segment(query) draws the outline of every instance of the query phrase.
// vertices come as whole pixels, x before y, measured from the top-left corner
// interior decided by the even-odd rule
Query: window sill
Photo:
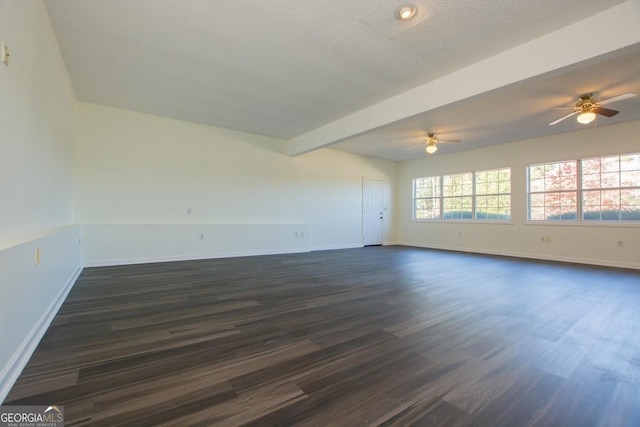
[[[412,222],[417,223],[425,223],[429,224],[433,223],[444,224],[479,224],[502,225],[512,225],[515,223],[511,220],[509,221],[491,220],[471,220],[467,219],[455,220],[445,220],[439,219],[435,220],[421,219],[413,219]]]
[[[527,225],[540,226],[573,226],[596,227],[612,227],[635,228],[640,227],[640,222],[635,221],[633,222],[602,221],[549,221],[541,220],[539,221],[527,221],[523,224]]]

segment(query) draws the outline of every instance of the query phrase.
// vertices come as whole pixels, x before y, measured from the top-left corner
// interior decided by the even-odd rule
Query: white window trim
[[[458,224],[462,223],[479,224],[503,224],[510,225],[514,224],[512,212],[513,204],[513,189],[512,166],[503,166],[499,167],[479,170],[469,172],[469,171],[436,175],[416,177],[412,178],[412,192],[411,196],[412,204],[412,222],[425,223],[453,223]],[[505,220],[495,219],[478,219],[476,209],[476,196],[489,196],[491,195],[500,196],[508,195],[510,199],[510,218]],[[477,172],[495,171],[509,168],[509,183],[510,193],[485,194],[476,195],[476,176]],[[444,196],[443,189],[444,176],[462,175],[470,172],[472,176],[472,194],[461,196]],[[458,198],[460,197],[471,197],[471,206],[473,218],[465,218],[457,219],[453,218],[447,219],[444,218],[444,200],[447,198]],[[439,197],[416,198],[416,180],[424,178],[431,178],[434,177],[439,177]],[[438,217],[433,219],[423,218],[416,218],[416,201],[421,199],[440,199],[440,204]]]
[[[560,226],[611,227],[634,228],[640,226],[640,221],[608,220],[586,220],[582,219],[583,214],[582,199],[582,183],[583,179],[582,172],[582,161],[586,160],[599,159],[610,157],[621,157],[627,155],[636,155],[640,153],[625,153],[621,154],[614,154],[582,159],[561,160],[542,163],[530,164],[526,166],[525,196],[526,200],[526,216],[525,225]],[[577,179],[577,198],[576,202],[577,210],[575,220],[530,220],[531,211],[530,198],[530,194],[543,194],[547,192],[530,192],[530,167],[534,166],[567,162],[573,162],[576,161]],[[620,189],[636,189],[640,187],[620,187]],[[590,189],[586,191],[591,191],[595,189]],[[619,188],[610,188],[614,190]]]

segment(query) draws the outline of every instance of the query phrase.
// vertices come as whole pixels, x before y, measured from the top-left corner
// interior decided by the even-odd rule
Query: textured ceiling
[[[615,0],[414,0],[420,11],[411,22],[399,22],[393,14],[403,2],[360,0],[45,0],[76,94],[80,100],[285,139],[291,139],[418,86],[622,3]],[[376,152],[365,150],[361,137],[333,148],[398,160],[416,157],[398,154],[398,146],[382,148],[379,137]],[[441,112],[439,127],[462,129],[451,117]],[[418,133],[418,122],[398,124]],[[518,98],[516,91],[501,97]],[[502,136],[517,139],[519,135]]]
[[[573,66],[556,72],[549,76],[543,75],[506,87],[450,104],[334,145],[333,149],[397,161],[403,161],[425,156],[423,142],[428,132],[434,132],[442,140],[462,140],[461,144],[440,144],[438,154],[532,138],[597,126],[599,127],[631,120],[640,120],[640,46],[636,46],[598,60]],[[603,100],[626,93],[635,93],[639,96],[611,104],[606,107],[618,110],[619,114],[611,118],[600,116],[592,124],[580,125],[573,117],[553,126],[547,124],[573,111],[559,108],[574,105],[577,100],[575,94],[594,93],[597,100]]]

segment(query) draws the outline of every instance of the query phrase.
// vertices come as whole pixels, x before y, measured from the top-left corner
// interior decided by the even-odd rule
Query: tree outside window
[[[528,167],[529,203],[529,219],[533,221],[640,221],[640,154],[630,154],[581,160],[532,165]]]

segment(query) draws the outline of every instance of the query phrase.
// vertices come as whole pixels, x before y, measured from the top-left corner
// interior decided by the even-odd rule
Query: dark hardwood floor
[[[640,426],[640,272],[401,247],[371,247],[362,249],[85,269],[4,404],[53,404],[65,406],[66,425],[132,426],[157,425],[353,426],[357,425],[482,426]]]

